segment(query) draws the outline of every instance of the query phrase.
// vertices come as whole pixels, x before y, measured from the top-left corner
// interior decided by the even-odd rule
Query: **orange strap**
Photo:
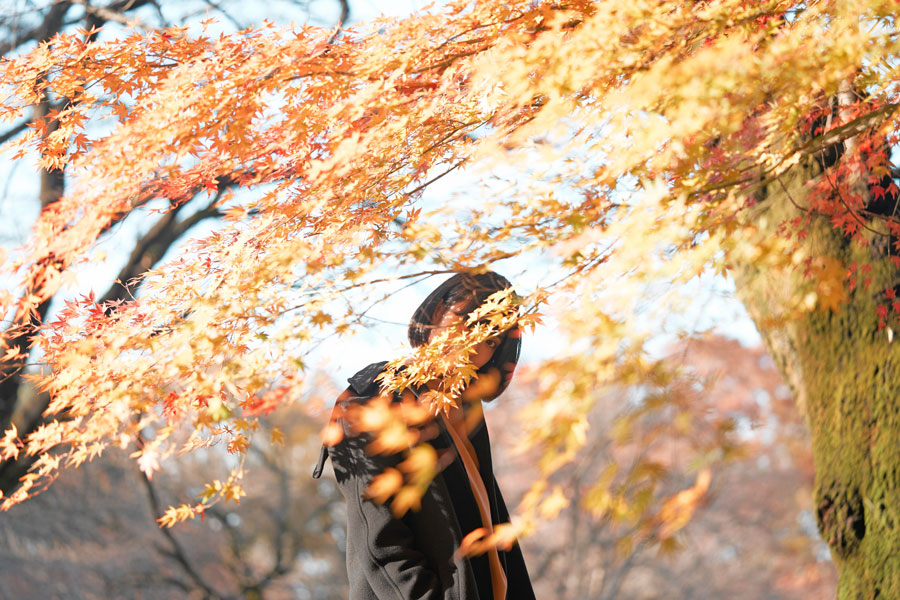
[[[441,416],[454,443],[465,468],[485,528],[490,534],[494,533],[490,512],[488,495],[481,475],[476,465],[475,455],[467,436],[461,436],[456,430],[445,413],[441,412]],[[506,600],[507,581],[506,576],[502,568],[496,548],[488,550],[488,556],[491,574],[493,595],[494,600]]]

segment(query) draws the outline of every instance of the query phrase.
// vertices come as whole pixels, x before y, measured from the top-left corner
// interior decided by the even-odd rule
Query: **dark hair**
[[[427,343],[434,325],[447,307],[463,301],[467,302],[462,313],[467,314],[479,307],[488,297],[496,292],[513,287],[509,280],[499,274],[490,271],[478,274],[458,273],[449,278],[430,293],[415,311],[409,325],[408,338],[412,347],[416,348]],[[500,376],[500,382],[496,392],[483,400],[489,400],[497,397],[504,391],[510,382],[519,357],[521,346],[521,331],[517,326],[502,333],[503,339],[488,362],[479,369],[478,373],[486,373],[492,369],[498,369]]]

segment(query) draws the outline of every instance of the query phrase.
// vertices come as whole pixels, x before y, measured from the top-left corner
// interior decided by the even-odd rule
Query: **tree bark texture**
[[[856,243],[834,229],[826,216],[813,214],[802,239],[795,235],[786,247],[776,247],[780,228],[788,220],[807,215],[808,182],[823,176],[821,163],[811,159],[778,180],[760,186],[755,195],[756,203],[747,209],[743,222],[749,254],[734,252],[733,267],[739,295],[762,334],[767,349],[789,383],[810,430],[816,469],[814,503],[819,532],[828,544],[839,571],[838,599],[868,600],[900,598],[900,408],[896,399],[900,383],[900,342],[896,314],[880,329],[876,306],[892,304],[883,291],[900,283],[899,271],[888,261],[894,239],[866,230],[867,245]],[[884,231],[883,222],[860,213],[868,228]],[[856,262],[858,283],[851,291],[846,271]],[[844,295],[841,303],[828,306],[828,294]],[[759,248],[772,250],[771,255],[760,259]]]

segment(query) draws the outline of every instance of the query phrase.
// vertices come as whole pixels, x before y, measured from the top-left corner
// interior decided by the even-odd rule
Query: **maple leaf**
[[[284,433],[278,427],[274,427],[271,431],[270,438],[271,443],[276,445],[283,446],[285,445],[286,437]]]
[[[0,440],[0,461],[13,460],[18,458],[21,442],[18,437],[18,431],[14,423],[5,431],[3,436]]]
[[[236,436],[231,440],[229,442],[227,446],[227,451],[230,453],[238,453],[242,454],[246,452],[249,447],[250,441],[246,436],[241,434]]]
[[[159,455],[157,451],[154,447],[146,447],[138,453],[138,465],[141,471],[146,475],[147,479],[152,479],[153,474],[161,469],[159,462]]]
[[[373,499],[380,504],[383,504],[401,488],[403,484],[403,475],[396,469],[392,468],[388,468],[374,477],[366,490],[366,496]]]
[[[421,507],[421,500],[425,490],[417,486],[411,486],[407,485],[400,488],[395,494],[390,506],[392,514],[397,518],[400,518],[411,510],[419,510]]]

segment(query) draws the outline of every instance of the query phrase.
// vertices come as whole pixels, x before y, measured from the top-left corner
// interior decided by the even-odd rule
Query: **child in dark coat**
[[[331,456],[338,485],[347,502],[347,559],[351,600],[532,600],[534,594],[519,545],[491,551],[472,557],[460,556],[457,550],[467,534],[478,529],[491,531],[495,525],[508,522],[509,515],[493,473],[488,431],[481,412],[481,400],[497,398],[508,384],[518,358],[522,338],[516,328],[476,345],[469,358],[480,376],[495,383],[489,393],[480,392],[481,398],[458,403],[460,407],[434,420],[437,433],[429,442],[439,454],[449,452],[452,459],[435,477],[422,497],[420,508],[396,518],[388,506],[367,498],[366,491],[373,478],[389,467],[395,467],[403,460],[402,454],[376,455],[366,450],[371,440],[367,435],[357,434],[342,419],[343,439],[331,448],[324,447],[313,476],[319,477],[326,457]],[[471,312],[481,306],[490,294],[512,287],[508,280],[490,271],[482,274],[457,274],[435,289],[417,309],[409,326],[409,341],[414,348],[423,345],[443,330],[462,326]],[[336,414],[344,414],[351,406],[362,404],[382,393],[376,379],[388,363],[382,362],[367,366],[349,379],[349,387],[338,397]],[[425,388],[411,391],[417,396]]]

